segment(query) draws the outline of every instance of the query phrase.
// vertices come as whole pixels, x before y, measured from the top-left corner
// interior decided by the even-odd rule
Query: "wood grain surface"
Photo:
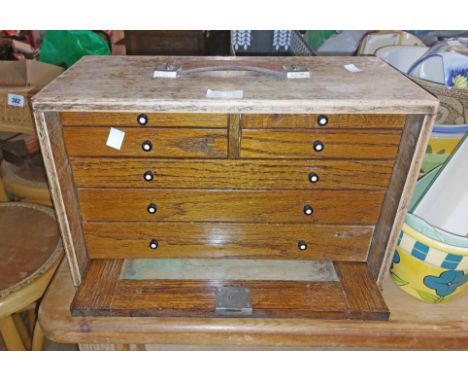
[[[141,127],[136,118],[141,114],[147,115],[148,121],[145,127],[192,127],[215,128],[227,128],[228,124],[228,114],[192,113],[176,113],[178,114],[137,112],[129,113],[127,112],[119,113],[104,111],[102,112],[66,112],[60,113],[63,126],[104,126],[108,127],[113,126]]]
[[[335,189],[380,190],[387,186],[392,172],[393,162],[389,161],[322,160],[173,160],[90,158],[70,158],[75,184],[79,187],[133,188],[208,189],[278,189],[298,190]],[[314,184],[309,182],[308,175],[311,171],[317,173],[321,179]],[[154,179],[151,183],[144,180],[143,174],[147,171],[154,171]]]
[[[84,223],[84,228],[88,251],[90,258],[224,258],[305,259],[320,259],[365,261],[373,230],[371,226],[322,225],[301,224],[209,223],[102,223]],[[298,240],[304,240],[309,247],[303,251],[298,249]],[[158,241],[158,247],[152,250],[149,245],[153,239]]]
[[[41,325],[47,337],[57,342],[68,343],[80,343],[80,348],[94,350],[116,349],[139,350],[234,350],[341,349],[468,349],[468,299],[461,298],[442,304],[429,304],[416,300],[401,290],[389,279],[384,280],[382,294],[391,313],[389,321],[365,320],[324,320],[299,318],[295,319],[233,318],[192,318],[148,317],[132,318],[110,317],[71,317],[70,306],[76,292],[72,284],[67,265],[64,261],[40,307],[39,314]]]
[[[255,57],[255,62],[304,66],[312,73],[309,79],[291,79],[266,76],[242,75],[238,73],[202,74],[186,78],[166,79],[152,77],[154,69],[161,63],[183,63],[215,60],[236,63],[253,60],[245,57],[175,57],[88,56],[83,58],[33,98],[34,110],[75,111],[175,112],[210,113],[255,113],[318,114],[322,113],[355,114],[378,114],[435,113],[439,101],[434,97],[377,57]],[[243,99],[214,99],[205,97],[208,89],[217,90],[243,89]],[[344,64],[354,64],[360,69],[360,73],[351,73],[344,68]]]
[[[42,153],[55,210],[57,217],[65,250],[73,279],[75,285],[79,285],[83,274],[87,266],[88,258],[82,229],[77,196],[69,161],[67,156],[59,115],[53,112],[46,112],[44,113],[35,113],[35,118],[37,129],[37,133]]]
[[[105,157],[130,157],[181,158],[227,158],[227,129],[156,128],[144,128],[130,127],[118,128],[126,134],[120,149],[116,149],[106,144],[110,131],[109,127],[96,127],[92,128],[78,127],[68,127],[63,129],[68,155],[71,157],[82,156]],[[151,142],[152,147],[150,151],[143,151],[142,144],[147,141]]]
[[[197,222],[278,222],[336,224],[365,224],[372,225],[376,223],[384,196],[382,191],[273,191],[249,191],[181,190],[86,189],[78,189],[83,221],[102,221]],[[147,207],[151,202],[158,208],[154,214],[148,213]],[[307,204],[313,208],[312,215],[305,215],[304,208]]]
[[[353,283],[353,293],[348,295],[348,290],[343,288],[341,282],[333,281],[284,281],[220,280],[128,280],[119,278],[116,269],[124,263],[120,260],[93,260],[82,286],[76,295],[71,308],[73,316],[127,316],[137,317],[148,316],[171,317],[216,317],[215,308],[215,289],[225,286],[236,286],[250,289],[253,312],[251,317],[282,318],[329,318],[388,319],[388,310],[385,305],[368,306],[363,310],[355,310],[354,298],[357,293],[363,295],[380,293],[375,286],[364,283]],[[368,271],[365,263],[353,263],[354,267],[345,267],[341,269],[341,274],[346,277],[345,273],[349,270],[355,273],[357,277],[366,277]],[[106,293],[113,298],[102,300],[98,287],[104,274],[108,275],[104,281]],[[373,304],[374,300],[369,300],[369,305]],[[239,316],[234,313],[233,317]]]
[[[334,131],[317,129],[311,130],[294,130],[290,131],[280,130],[251,130],[243,129],[240,150],[240,158],[322,158],[333,159],[337,158],[364,159],[391,159],[395,158],[400,140],[401,132],[380,132],[369,130],[369,134],[353,131]],[[324,146],[323,151],[317,152],[313,149],[316,141],[322,142]]]
[[[288,128],[292,129],[313,128],[322,128],[331,129],[335,128],[346,129],[356,128],[361,129],[403,129],[405,121],[405,115],[385,114],[376,115],[368,114],[332,114],[326,115],[328,121],[325,126],[319,125],[317,121],[320,114],[242,114],[241,124],[242,128],[250,128],[279,129]]]

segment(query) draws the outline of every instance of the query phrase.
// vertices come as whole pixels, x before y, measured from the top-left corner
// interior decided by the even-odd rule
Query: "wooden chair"
[[[49,189],[46,181],[45,168],[37,166],[34,169],[22,168],[3,160],[0,166],[0,174],[5,190],[9,196],[11,196],[17,200],[19,199],[25,202],[37,204],[52,207],[52,202]]]
[[[41,350],[44,342],[44,336],[37,320],[36,306],[47,288],[63,256],[63,248],[53,210],[49,208],[32,204],[7,202],[9,203],[0,203],[0,262],[2,266],[0,270],[0,332],[8,350]],[[21,316],[23,312],[27,312],[29,325],[25,324]]]

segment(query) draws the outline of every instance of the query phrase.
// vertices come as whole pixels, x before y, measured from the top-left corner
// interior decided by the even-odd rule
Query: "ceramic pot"
[[[426,222],[410,213],[408,213],[397,244],[390,271],[392,280],[406,292],[419,300],[431,303],[439,303],[452,300],[468,289],[468,237],[451,234],[432,226]],[[418,182],[410,209],[421,196],[438,172],[438,168],[428,174]]]

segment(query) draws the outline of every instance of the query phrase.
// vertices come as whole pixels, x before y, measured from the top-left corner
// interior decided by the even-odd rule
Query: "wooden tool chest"
[[[71,308],[74,315],[118,316],[285,317],[388,319],[389,313],[378,287],[387,273],[437,109],[437,100],[376,57],[256,58],[247,65],[273,65],[307,69],[310,78],[290,78],[232,69],[247,62],[235,57],[216,59],[230,70],[201,72],[174,78],[153,78],[153,72],[161,63],[209,65],[214,58],[192,57],[86,57],[39,93],[33,100],[38,133],[73,279],[78,290]],[[224,92],[242,91],[242,98],[207,98],[207,90]],[[361,72],[349,72],[343,65],[353,63]]]

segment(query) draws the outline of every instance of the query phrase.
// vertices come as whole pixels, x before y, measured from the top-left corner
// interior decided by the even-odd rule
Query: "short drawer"
[[[401,131],[389,132],[374,131],[367,133],[362,133],[346,131],[325,131],[317,129],[307,131],[261,130],[255,130],[243,129],[240,147],[240,158],[339,158],[362,159],[392,159],[396,157],[397,152],[400,141]]]
[[[186,189],[273,189],[296,190],[335,189],[377,190],[386,189],[393,167],[393,161],[320,160],[209,160],[130,159],[92,158],[70,158],[75,183],[78,187],[117,188]]]
[[[108,127],[115,126],[120,126],[137,127],[141,126],[150,127],[192,127],[215,128],[226,128],[228,125],[228,114],[190,113],[138,113],[102,112],[64,112],[60,114],[63,126],[104,126]]]
[[[383,191],[366,192],[358,191],[226,191],[170,190],[93,189],[78,189],[82,218],[86,221],[109,221],[198,222],[285,222],[323,224],[375,224],[379,214],[384,195]]]
[[[293,128],[297,129],[306,128],[325,128],[362,129],[401,129],[405,126],[406,119],[406,115],[384,114],[325,114],[243,114],[241,118],[241,124],[243,128],[261,128],[272,129]]]
[[[91,258],[240,258],[319,259],[362,261],[366,259],[373,227],[369,226],[312,226],[308,224],[247,224],[225,223],[83,223],[88,252]],[[306,248],[301,250],[298,244],[305,244]]]
[[[106,144],[110,133],[110,128],[102,127],[89,128],[85,127],[67,127],[63,129],[65,142],[69,156],[94,156],[115,157],[122,156],[145,157],[155,157],[204,158],[227,158],[227,129],[162,128],[148,128],[126,127],[118,129],[125,134],[119,150]]]

